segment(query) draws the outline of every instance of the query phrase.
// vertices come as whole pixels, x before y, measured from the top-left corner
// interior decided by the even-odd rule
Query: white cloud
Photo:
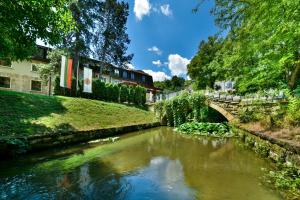
[[[183,57],[177,54],[170,54],[168,58],[168,66],[170,70],[172,75],[180,76],[181,75],[186,75],[187,71],[187,66],[190,62],[191,61],[186,58],[183,58]]]
[[[170,5],[169,4],[165,4],[165,5],[160,6],[160,9],[163,15],[164,14],[166,16],[172,16],[173,13],[171,9],[170,10]]]
[[[135,69],[135,68],[131,63],[127,63],[126,66],[130,69]]]
[[[159,71],[157,72],[150,70],[143,70],[144,72],[149,74],[153,77],[153,81],[163,81],[167,79],[171,79],[171,77],[169,76],[164,72]]]
[[[157,66],[160,67],[164,64],[159,60],[155,61],[152,61],[152,64]]]
[[[150,13],[151,9],[151,5],[149,1],[150,0],[135,0],[134,6],[134,10],[135,16],[136,16],[138,20],[142,20],[143,16],[151,14]]]
[[[156,53],[158,55],[162,55],[162,52],[158,47],[154,46],[150,48],[148,48],[148,51]]]

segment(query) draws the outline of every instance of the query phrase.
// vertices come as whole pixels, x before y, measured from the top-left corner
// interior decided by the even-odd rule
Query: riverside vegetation
[[[157,121],[152,113],[143,107],[137,107],[134,105],[122,104],[111,102],[107,102],[89,99],[58,96],[49,97],[47,96],[35,94],[30,94],[8,91],[0,91],[0,102],[1,106],[0,113],[0,137],[6,137],[25,136],[35,134],[55,134],[59,132],[78,131],[92,130],[106,128],[125,126],[139,124],[149,123]]]
[[[155,113],[161,122],[173,127],[178,131],[185,134],[190,134],[203,136],[224,137],[231,137],[235,135],[236,131],[232,134],[231,127],[223,123],[210,123],[213,119],[206,103],[206,98],[202,92],[195,92],[191,94],[184,92],[178,96],[170,100],[156,103],[155,108]],[[286,163],[280,159],[276,161],[276,166],[273,170],[265,172],[264,182],[279,190],[286,199],[296,200],[300,198],[300,172],[298,168],[289,163]],[[291,96],[288,98],[293,100],[287,104],[282,106],[277,112],[272,114],[270,117],[279,116],[290,124],[297,125],[299,120],[297,110],[299,111],[299,98]],[[270,144],[267,142],[253,140],[249,140],[250,136],[245,142],[245,146],[255,150],[255,152],[264,157],[269,157]],[[244,113],[240,113],[241,122],[246,122],[242,120],[248,119],[253,120],[254,116],[261,116],[268,117],[264,114],[259,112],[256,110],[248,110]]]

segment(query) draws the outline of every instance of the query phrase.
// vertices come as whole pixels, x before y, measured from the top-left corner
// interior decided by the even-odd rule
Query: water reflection
[[[79,148],[69,149],[55,153],[42,153],[26,158],[33,163],[19,161],[4,164],[0,166],[0,199],[96,199],[111,200],[172,199],[190,199],[213,200],[217,199],[246,200],[258,199],[267,200],[280,199],[276,193],[260,185],[261,167],[268,168],[268,163],[258,157],[251,152],[238,147],[234,140],[217,138],[213,139],[202,137],[188,137],[177,134],[168,128],[160,128],[127,135],[115,143],[111,144],[86,146],[81,148],[81,154],[77,154]],[[42,160],[39,158],[48,158]]]

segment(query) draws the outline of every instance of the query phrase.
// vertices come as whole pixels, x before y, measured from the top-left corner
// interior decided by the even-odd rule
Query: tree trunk
[[[51,90],[52,84],[52,74],[50,74],[49,81],[48,95],[51,96],[51,92],[52,88]]]
[[[290,89],[294,89],[296,88],[297,80],[299,80],[300,76],[300,61],[299,59],[298,63],[297,63],[295,68],[292,72],[292,73],[290,77],[289,84]]]

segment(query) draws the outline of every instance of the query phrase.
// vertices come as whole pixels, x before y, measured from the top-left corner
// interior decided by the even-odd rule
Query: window
[[[37,81],[33,80],[31,82],[31,90],[34,91],[41,91],[42,87],[41,89],[41,81]]]
[[[38,70],[38,68],[36,64],[32,64],[31,71],[37,72]]]
[[[0,75],[0,87],[5,88],[10,88],[10,77],[1,77]]]
[[[135,78],[135,74],[133,73],[131,73],[131,79],[134,80]]]
[[[0,65],[2,66],[11,67],[11,63],[10,59],[2,59],[4,60],[0,60]]]
[[[127,71],[123,71],[123,78],[126,79],[127,79]]]
[[[146,78],[143,74],[142,76],[142,82],[145,82],[146,80]]]
[[[107,78],[101,77],[100,78],[101,82],[105,82],[103,83],[107,82],[106,79]]]
[[[119,76],[119,70],[117,69],[114,70],[114,75],[117,76]]]

